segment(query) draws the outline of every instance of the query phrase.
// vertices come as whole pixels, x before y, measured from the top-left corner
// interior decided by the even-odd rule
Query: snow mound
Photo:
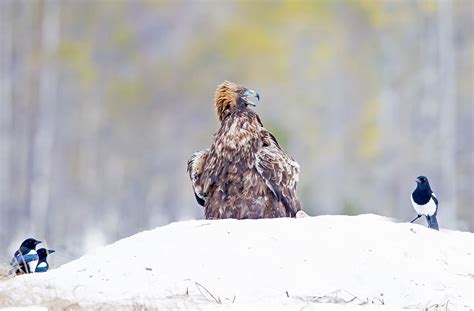
[[[317,308],[380,308],[387,309],[414,308],[473,309],[473,233],[446,230],[435,231],[416,224],[400,223],[375,215],[354,216],[324,216],[293,219],[190,221],[175,223],[140,233],[96,250],[78,259],[46,273],[25,275],[0,282],[0,293],[8,295],[8,299],[0,299],[0,306],[37,305],[49,305],[57,299],[70,305],[107,309],[128,308],[223,308],[248,309]]]

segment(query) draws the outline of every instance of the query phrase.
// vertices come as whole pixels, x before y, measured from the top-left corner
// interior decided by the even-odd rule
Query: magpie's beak
[[[421,180],[418,178],[416,178],[415,182],[416,180],[416,183],[421,183]]]
[[[251,90],[247,89],[244,93],[242,97],[248,105],[254,106],[255,108],[256,104],[252,102],[247,98],[250,97],[255,97],[258,101],[260,100],[260,96],[259,93],[253,90]]]
[[[50,249],[49,251],[48,249],[48,254],[51,254],[55,252],[55,250]]]
[[[41,243],[42,243],[42,241],[38,241],[38,239],[35,243],[35,245],[37,245]]]

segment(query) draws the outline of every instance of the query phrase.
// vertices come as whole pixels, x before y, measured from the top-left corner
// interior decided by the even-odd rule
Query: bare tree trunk
[[[12,61],[13,46],[12,37],[12,5],[11,1],[2,1],[0,4],[0,35],[0,209],[6,211],[10,210],[11,190],[12,181],[11,180],[10,167],[12,163],[12,100],[12,82],[10,68]],[[0,226],[3,230],[8,230],[7,225],[8,216],[6,214]],[[6,232],[0,232],[0,236],[5,236]]]
[[[344,120],[344,115],[345,87],[345,80],[343,71],[339,64],[333,64],[333,69],[329,77],[329,84],[331,103],[328,107],[327,134],[330,156],[326,159],[327,163],[324,169],[324,181],[321,186],[323,190],[324,195],[320,200],[322,203],[321,210],[326,214],[334,214],[343,213],[344,199],[342,193],[344,192],[343,185],[340,181],[344,179],[344,163],[345,159],[344,140],[344,126],[341,126],[341,119]]]
[[[380,211],[377,213],[384,213],[391,214],[402,220],[405,215],[405,201],[409,204],[398,191],[398,181],[403,174],[398,170],[397,163],[393,160],[393,154],[396,154],[396,147],[402,143],[398,135],[393,135],[398,132],[398,127],[401,122],[400,115],[397,110],[397,103],[400,102],[400,95],[395,87],[397,78],[399,74],[400,60],[397,45],[393,34],[389,34],[392,29],[388,29],[382,29],[377,34],[377,38],[380,42],[380,54],[378,66],[381,70],[380,85],[380,103],[381,107],[377,115],[377,126],[380,132],[381,156],[382,160],[377,166],[375,173],[377,182],[374,185],[374,192],[377,193],[385,192],[386,187],[394,190],[387,192],[386,204],[380,204]],[[390,9],[391,3],[383,2],[382,9],[385,15]]]
[[[444,0],[438,0],[439,50],[439,74],[440,116],[439,120],[440,124],[440,145],[441,161],[440,165],[442,180],[442,189],[443,197],[440,198],[440,226],[446,226],[457,228],[456,211],[457,206],[456,201],[456,106],[455,83],[455,66],[454,59],[455,55],[453,37],[453,5],[452,1]]]
[[[30,58],[34,52],[33,44],[33,40],[22,40],[21,38],[29,37],[33,28],[34,13],[35,9],[33,5],[26,5],[26,3],[18,1],[11,1],[10,19],[12,39],[12,48],[11,69],[9,73],[12,85],[11,92],[12,134],[10,173],[10,180],[11,184],[10,193],[10,212],[7,214],[10,221],[7,226],[8,232],[15,232],[18,236],[23,235],[30,218],[29,212],[30,182],[30,166],[29,162],[31,127],[30,117],[31,111],[30,102],[32,97],[31,68],[32,66],[22,60]],[[23,220],[18,223],[11,222],[11,219]]]
[[[59,30],[60,2],[54,1],[44,1],[42,9],[41,41],[43,61],[40,71],[38,113],[36,121],[37,126],[34,133],[33,142],[33,153],[32,182],[30,203],[31,215],[31,226],[37,236],[44,236],[47,218],[47,213],[50,203],[51,177],[53,158],[53,147],[56,121],[57,91],[58,78],[54,60],[52,56],[57,49],[59,44]]]

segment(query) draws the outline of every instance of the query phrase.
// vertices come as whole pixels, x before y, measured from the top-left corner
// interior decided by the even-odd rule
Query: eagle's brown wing
[[[193,189],[195,194],[196,200],[201,206],[204,206],[207,196],[204,192],[202,186],[199,182],[199,180],[204,168],[204,165],[208,156],[209,149],[207,149],[194,153],[188,161],[187,168],[188,173],[192,182]]]
[[[271,133],[266,130],[262,132],[263,147],[256,153],[256,168],[259,173],[275,196],[284,206],[288,216],[295,217],[297,211],[300,210],[300,205],[296,195],[296,187],[299,176],[299,164],[282,150],[275,138]]]

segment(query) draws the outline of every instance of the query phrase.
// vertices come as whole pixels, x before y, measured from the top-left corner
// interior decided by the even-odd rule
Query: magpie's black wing
[[[10,262],[10,266],[13,267],[11,271],[17,274],[19,274],[28,273],[29,269],[24,257],[20,250],[17,250],[14,254],[14,255]]]
[[[431,195],[431,197],[435,203],[436,205],[437,207],[438,205],[438,200],[433,192]]]

